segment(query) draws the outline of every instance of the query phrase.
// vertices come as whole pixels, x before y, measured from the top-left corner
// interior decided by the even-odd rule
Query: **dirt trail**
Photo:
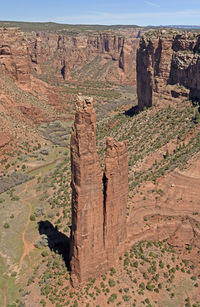
[[[30,261],[29,252],[30,254],[30,252],[34,247],[33,243],[31,243],[27,241],[26,242],[25,235],[28,229],[30,222],[30,217],[32,209],[32,207],[28,201],[24,200],[23,202],[27,204],[29,208],[29,214],[28,212],[27,222],[24,230],[22,234],[22,239],[24,246],[24,250],[20,258],[19,263],[19,265],[20,269],[23,261],[23,259],[24,259],[27,254],[29,258],[29,263]]]
[[[3,307],[6,307],[7,303],[7,285],[5,280],[3,291],[3,295],[4,299]]]
[[[19,263],[19,268],[21,268],[22,263],[25,257],[28,255],[29,259],[29,263],[30,261],[29,253],[34,249],[34,244],[27,241],[26,242],[25,236],[29,226],[30,222],[30,218],[32,210],[32,207],[29,201],[28,201],[33,195],[33,194],[27,198],[26,197],[23,201],[29,208],[29,210],[27,218],[27,222],[24,230],[22,234],[22,241],[24,246],[24,250],[20,258]],[[18,195],[20,195],[27,192],[28,188],[30,184],[30,182],[28,183],[26,183],[25,189]],[[34,195],[35,197],[35,192]],[[31,192],[33,192],[32,190]]]

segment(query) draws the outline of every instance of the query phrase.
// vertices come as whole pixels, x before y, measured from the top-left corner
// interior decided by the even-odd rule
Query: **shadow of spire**
[[[57,226],[53,227],[55,226],[49,221],[48,220],[44,221],[39,221],[38,224],[38,228],[40,235],[44,234],[47,236],[48,242],[48,246],[50,250],[61,255],[69,271],[70,269],[70,238],[58,230]]]

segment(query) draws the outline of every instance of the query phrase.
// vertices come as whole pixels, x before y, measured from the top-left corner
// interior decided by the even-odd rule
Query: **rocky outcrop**
[[[29,36],[31,48],[31,57],[33,69],[40,74],[41,72],[46,73],[50,68],[58,77],[62,77],[66,80],[75,80],[88,81],[93,80],[106,82],[109,81],[119,83],[129,83],[134,84],[136,81],[136,73],[132,66],[135,66],[136,50],[138,46],[139,40],[137,37],[137,32],[132,30],[132,36],[125,37],[119,34],[112,34],[112,32],[94,33],[80,33],[74,36],[67,34],[40,32],[35,34],[35,37]]]
[[[2,132],[0,132],[0,148],[6,146],[11,141],[11,137],[8,133]]]
[[[112,138],[107,138],[106,151],[105,165],[104,182],[104,242],[110,268],[114,262],[116,262],[119,255],[123,254],[127,235],[126,230],[126,214],[127,208],[128,186],[128,163],[127,146],[126,142],[121,142],[115,143]]]
[[[27,42],[24,37],[24,35],[19,29],[15,28],[10,28],[8,29],[4,28],[0,28],[0,69],[5,72],[11,77],[15,80],[22,84],[29,86],[30,84],[31,67],[30,56]]]
[[[153,104],[160,103],[161,95],[175,98],[188,97],[193,100],[200,100],[200,37],[194,33],[178,33],[174,31],[169,32],[163,31],[158,31],[156,32],[150,32],[141,38],[139,48],[137,52],[137,88],[139,109],[141,110],[145,107],[151,107]]]
[[[122,142],[115,144],[113,140],[109,138],[107,142],[106,167],[104,176],[102,176],[99,160],[96,150],[96,118],[92,100],[87,97],[79,97],[77,104],[76,115],[71,137],[71,165],[72,177],[71,181],[72,193],[72,220],[71,243],[72,260],[71,261],[71,278],[74,286],[88,280],[88,278],[98,276],[116,262],[118,258],[124,251],[124,242],[126,238],[126,209],[128,190],[128,162],[126,146],[126,142]]]
[[[87,97],[85,98],[80,98],[77,102],[77,108],[74,125],[72,130],[71,141],[71,162],[72,178],[71,182],[72,192],[72,248],[73,248],[71,265],[72,271],[72,280],[74,285],[81,282],[85,281],[95,273],[96,274],[101,273],[104,263],[105,258],[103,246],[103,195],[102,190],[103,190],[100,164],[96,150],[96,118],[91,99]]]

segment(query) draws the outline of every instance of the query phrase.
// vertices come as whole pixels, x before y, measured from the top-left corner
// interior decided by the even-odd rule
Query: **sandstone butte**
[[[200,100],[200,38],[199,34],[191,32],[191,33],[184,32],[177,33],[177,31],[157,31],[149,32],[141,38],[139,47],[137,51],[137,84],[138,104],[140,111],[145,107],[150,107],[164,101],[166,104],[168,99],[183,99],[188,97],[192,100]]]
[[[128,191],[128,159],[126,142],[115,143],[112,138],[108,138],[106,146],[105,171],[102,175],[99,159],[96,149],[96,117],[92,99],[88,97],[79,97],[77,102],[75,120],[72,130],[71,141],[71,165],[72,177],[71,181],[72,193],[72,220],[71,243],[72,260],[71,261],[71,279],[74,286],[86,282],[88,278],[95,277],[101,274],[116,263],[118,258],[123,252],[125,247],[126,233],[126,211]]]

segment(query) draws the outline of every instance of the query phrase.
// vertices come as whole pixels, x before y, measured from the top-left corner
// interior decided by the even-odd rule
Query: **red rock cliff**
[[[30,56],[27,42],[24,37],[24,35],[19,29],[15,28],[11,28],[7,29],[3,28],[0,28],[0,69],[4,71],[15,80],[21,84],[30,85],[31,64],[30,60]]]
[[[71,166],[72,176],[71,180],[72,194],[72,221],[71,244],[72,259],[71,262],[71,277],[72,281],[75,286],[88,280],[88,278],[95,277],[101,274],[115,263],[120,255],[124,252],[124,243],[126,239],[126,210],[128,190],[128,160],[127,155],[126,142],[114,143],[113,139],[109,138],[107,142],[106,164],[104,177],[102,177],[99,160],[96,150],[96,118],[92,100],[87,97],[78,97],[75,120],[71,137]]]
[[[127,146],[126,142],[121,142],[115,143],[112,138],[107,138],[107,143],[105,165],[104,182],[105,186],[104,195],[104,240],[108,258],[109,266],[112,266],[118,258],[124,252],[126,237],[127,237],[126,230],[126,213],[127,207],[128,187],[128,163]]]
[[[132,36],[126,36],[118,34],[112,34],[111,32],[79,34],[73,36],[65,34],[42,32],[36,33],[34,38],[31,34],[30,39],[31,45],[31,56],[33,68],[39,73],[47,71],[49,68],[53,69],[57,76],[61,76],[66,80],[93,80],[106,82],[108,81],[120,83],[136,83],[136,74],[134,69],[136,56],[136,51],[139,41],[136,37],[138,32],[132,30]]]
[[[141,110],[145,107],[149,107],[154,104],[159,103],[161,99],[161,95],[172,96],[173,98],[186,97],[188,96],[192,99],[200,100],[200,52],[200,36],[194,33],[182,33],[173,31],[169,32],[165,31],[150,32],[141,38],[139,48],[137,52],[137,88],[139,109]]]
[[[101,271],[104,265],[103,232],[103,193],[102,178],[99,160],[96,150],[96,118],[91,99],[87,97],[85,98],[80,98],[77,102],[77,111],[71,137],[71,162],[72,178],[71,182],[72,192],[72,261],[71,260],[72,273],[71,277],[74,284],[86,281],[88,278]]]

